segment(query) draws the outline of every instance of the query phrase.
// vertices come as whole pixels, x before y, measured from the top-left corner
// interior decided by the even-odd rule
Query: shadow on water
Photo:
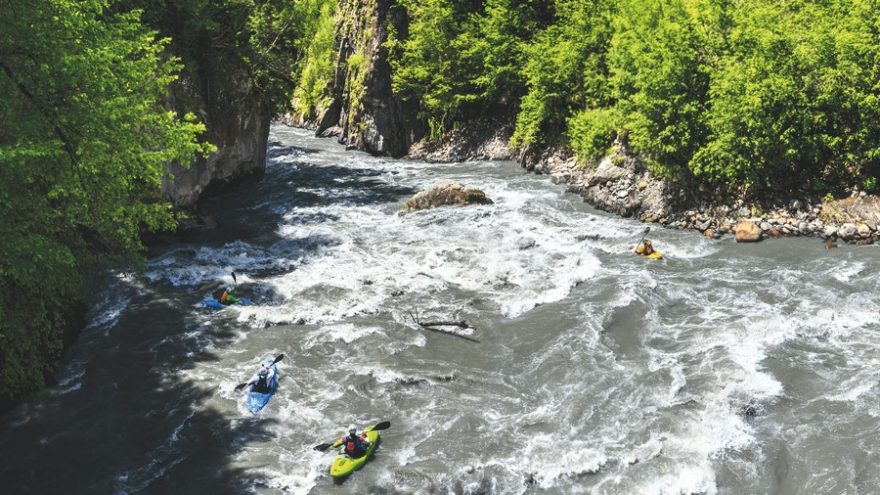
[[[191,316],[191,312],[166,299],[131,303],[107,335],[91,335],[69,350],[64,361],[83,360],[84,366],[80,386],[66,393],[57,387],[36,394],[0,420],[0,480],[4,492],[20,494],[165,493],[239,494],[251,483],[246,472],[232,466],[232,458],[248,444],[271,439],[269,429],[274,420],[265,418],[233,418],[203,404],[219,390],[220,383],[198,383],[184,372],[201,362],[218,360],[213,353],[201,351],[208,343],[217,349],[231,345],[233,333],[226,329],[198,324]]]
[[[296,207],[306,208],[320,206],[361,206],[400,202],[416,193],[417,189],[382,180],[381,176],[397,174],[396,172],[344,163],[310,163],[298,159],[318,151],[287,145],[270,145],[268,152],[269,163],[263,180],[248,188],[243,188],[210,198],[202,203],[202,210],[217,217],[220,223],[234,223],[244,226],[257,224],[267,226],[278,225],[287,213]],[[330,217],[313,218],[310,220],[337,220],[330,214]],[[252,205],[245,209],[239,208],[235,205]]]
[[[204,325],[192,306],[201,296],[190,287],[174,287],[159,279],[144,289],[118,280],[113,287],[132,296],[114,325],[86,329],[78,343],[66,351],[60,385],[36,394],[0,418],[0,491],[19,494],[164,493],[239,494],[254,486],[246,470],[235,466],[234,459],[249,444],[271,440],[272,417],[243,418],[211,407],[221,384],[209,377],[210,383],[200,382],[185,372],[201,363],[220,360],[206,347],[220,352],[231,346],[236,334],[223,324]],[[335,164],[316,165],[299,161],[295,158],[317,151],[282,145],[269,147],[270,164],[263,181],[207,199],[200,210],[216,217],[220,226],[216,234],[186,238],[150,249],[151,258],[173,250],[193,251],[183,259],[209,244],[221,249],[238,242],[260,250],[264,259],[297,259],[341,242],[330,235],[315,233],[298,238],[282,236],[277,230],[283,225],[330,225],[339,218],[329,212],[297,211],[312,206],[359,206],[398,202],[417,191],[383,181],[378,177],[392,172]],[[294,264],[268,264],[256,266],[248,275],[259,278],[296,270]],[[273,300],[276,294],[262,293],[259,297]],[[69,371],[74,363],[81,369]]]

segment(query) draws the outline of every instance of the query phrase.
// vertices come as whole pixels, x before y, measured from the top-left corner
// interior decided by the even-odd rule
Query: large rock
[[[615,181],[630,176],[633,172],[632,167],[628,166],[624,166],[623,162],[619,161],[618,155],[609,155],[601,160],[595,170],[588,174],[587,178],[589,185],[601,184],[610,181]]]
[[[392,73],[388,58],[387,40],[389,31],[405,34],[408,30],[408,20],[405,9],[401,8],[395,0],[340,0],[337,4],[337,48],[334,79],[327,89],[328,106],[319,119],[316,134],[321,135],[326,130],[335,126],[341,129],[338,141],[351,147],[379,155],[404,156],[412,144],[423,137],[428,129],[418,117],[419,107],[417,97],[406,98],[392,90]]]
[[[734,226],[734,234],[737,242],[756,242],[761,240],[762,236],[762,229],[754,222],[746,220],[747,221],[741,221]]]
[[[413,144],[410,148],[407,156],[411,159],[433,162],[457,162],[471,160],[509,160],[513,158],[514,154],[509,144],[510,137],[513,131],[512,126],[489,120],[483,119],[465,124],[461,127],[448,132],[438,140],[430,140],[426,139]]]
[[[249,67],[233,48],[216,48],[207,43],[194,51],[195,63],[186,65],[177,82],[171,86],[167,104],[182,114],[189,112],[196,114],[206,127],[203,138],[217,146],[217,151],[206,157],[199,156],[187,167],[173,162],[166,167],[170,174],[163,179],[162,192],[179,206],[192,207],[209,191],[237,184],[246,179],[260,177],[264,173],[271,116],[269,103],[262,90],[255,85]]]
[[[862,196],[860,197],[848,198],[824,203],[819,217],[825,224],[838,225],[842,225],[847,223],[858,224],[864,224],[872,229],[876,229],[880,228],[880,197],[876,196]]]
[[[465,186],[457,182],[448,182],[440,184],[429,190],[418,193],[411,198],[404,204],[403,211],[406,213],[448,205],[493,204],[492,200],[486,197],[485,193],[478,189]]]

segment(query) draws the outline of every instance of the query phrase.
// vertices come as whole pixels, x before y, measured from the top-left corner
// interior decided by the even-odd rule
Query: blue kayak
[[[268,403],[276,391],[278,383],[278,373],[276,365],[272,363],[272,369],[274,372],[272,380],[269,384],[269,391],[264,393],[253,391],[253,385],[251,385],[247,396],[247,408],[250,412],[255,414],[262,410]]]
[[[202,304],[206,307],[212,309],[222,309],[230,305],[223,305],[219,300],[212,298],[203,301]],[[252,301],[248,298],[244,297],[240,298],[236,304],[241,305],[250,305]]]

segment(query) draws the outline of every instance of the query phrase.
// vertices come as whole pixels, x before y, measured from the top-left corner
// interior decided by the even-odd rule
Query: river
[[[695,233],[655,228],[649,235],[666,259],[653,262],[630,253],[645,225],[597,211],[545,177],[528,174],[511,161],[436,165],[367,156],[297,129],[274,126],[264,180],[211,199],[205,209],[217,215],[222,227],[150,249],[143,272],[109,274],[92,305],[82,338],[66,352],[54,386],[31,397],[0,419],[0,481],[4,493],[223,494],[579,494],[864,494],[880,492],[880,251],[875,247],[844,246],[827,252],[817,239],[783,239],[747,245],[705,239]],[[332,455],[311,449],[340,435],[350,422],[364,426],[390,420],[374,459],[340,485],[327,474]],[[402,203],[411,195],[447,178],[483,189],[495,204],[399,214]],[[258,361],[283,353],[279,391],[263,412],[251,416],[234,386],[251,376]],[[240,291],[256,303],[213,311],[199,305],[215,283],[229,283],[235,270]],[[471,328],[432,333],[416,325],[415,320],[466,320]]]

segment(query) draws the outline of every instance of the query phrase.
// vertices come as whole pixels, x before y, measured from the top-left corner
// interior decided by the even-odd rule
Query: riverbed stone
[[[448,205],[458,205],[462,206],[476,204],[493,204],[493,201],[487,197],[483,191],[475,188],[469,187],[457,182],[446,182],[438,185],[429,190],[418,193],[405,202],[402,210],[406,213]]]
[[[746,221],[742,221],[736,224],[734,231],[735,238],[737,242],[756,242],[761,240],[762,236],[761,228],[754,222],[747,220]]]
[[[850,239],[854,237],[857,232],[857,228],[855,224],[851,223],[843,223],[838,230],[837,235],[844,239]]]

